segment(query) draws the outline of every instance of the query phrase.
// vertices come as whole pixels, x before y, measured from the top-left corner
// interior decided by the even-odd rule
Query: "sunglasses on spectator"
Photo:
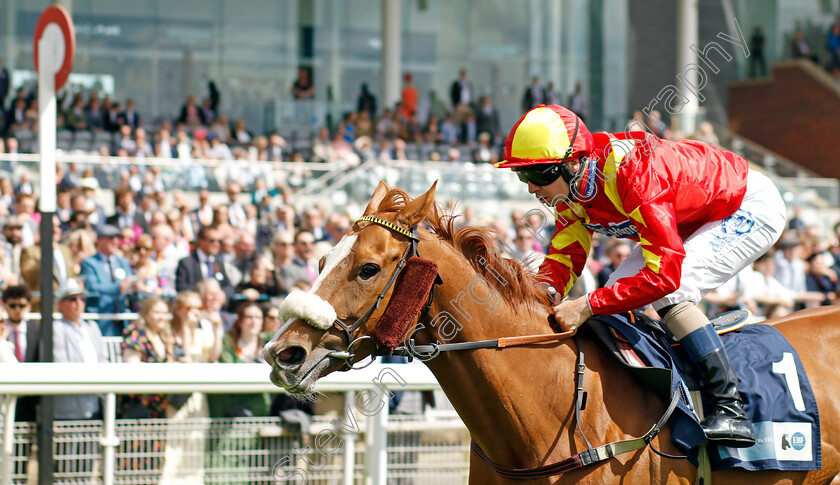
[[[538,186],[544,186],[549,185],[557,180],[561,175],[561,164],[542,164],[540,165],[535,165],[528,168],[518,168],[514,170],[520,180],[525,183],[531,183]]]
[[[28,306],[30,304],[28,303],[12,303],[5,305],[10,309],[22,309]]]
[[[218,243],[220,244],[224,241],[220,239],[205,239],[210,243]]]

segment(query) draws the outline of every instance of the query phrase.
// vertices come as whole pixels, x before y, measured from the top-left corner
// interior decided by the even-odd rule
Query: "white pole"
[[[382,0],[382,18],[381,22],[382,36],[382,74],[383,108],[391,108],[401,99],[400,74],[402,70],[401,63],[401,0]]]
[[[387,481],[388,466],[387,459],[387,427],[389,412],[389,393],[385,392],[380,392],[383,404],[381,410],[374,416],[370,418],[372,425],[372,442],[371,455],[372,453],[371,467],[369,471],[373,485],[386,485]]]
[[[343,485],[354,485],[355,451],[355,441],[358,435],[345,428],[345,430],[342,434],[342,438],[344,442],[343,479]],[[351,406],[355,401],[356,391],[345,391],[345,408],[348,414],[353,412]],[[353,417],[348,416],[348,419],[353,419]]]
[[[11,471],[12,465],[11,461],[13,454],[14,428],[17,396],[11,395],[6,395],[5,400],[4,427],[2,449],[0,452],[0,484],[5,485],[11,485]]]
[[[115,418],[116,412],[116,397],[115,393],[107,393],[105,402],[103,434],[100,443],[104,447],[103,468],[103,485],[113,485],[115,480],[115,451],[120,442],[116,434]]]
[[[39,67],[38,71],[39,87],[38,93],[39,123],[40,182],[40,209],[42,213],[54,213],[56,209],[56,164],[55,160],[56,138],[56,100],[55,85],[56,61],[57,55],[56,50],[59,46],[46,35],[39,41]],[[42,243],[49,244],[48,240]]]
[[[698,0],[678,0],[677,7],[677,66],[678,72],[691,64],[697,65],[698,59],[696,50],[690,47],[698,44]],[[683,106],[678,115],[679,129],[687,136],[691,136],[696,130],[695,126],[699,107],[699,100],[688,87],[687,82],[694,86],[698,85],[698,74],[696,70],[692,69],[686,72],[686,76],[678,82],[678,89],[687,96],[688,102]]]

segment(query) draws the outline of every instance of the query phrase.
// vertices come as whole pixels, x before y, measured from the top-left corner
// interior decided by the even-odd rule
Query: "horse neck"
[[[577,356],[575,344],[567,342],[515,348],[446,352],[426,362],[470,431],[473,438],[491,458],[507,462],[513,457],[521,464],[533,464],[556,452],[567,453],[573,448],[573,429],[571,417],[574,407],[574,372]],[[487,286],[477,282],[481,279],[460,254],[443,254],[436,258],[444,284],[436,290],[434,303],[424,326],[426,330],[418,334],[418,343],[436,342],[461,342],[494,339],[511,336],[553,333],[544,316],[523,306],[515,307],[502,300],[494,307],[488,298]],[[453,327],[458,332],[453,336]]]

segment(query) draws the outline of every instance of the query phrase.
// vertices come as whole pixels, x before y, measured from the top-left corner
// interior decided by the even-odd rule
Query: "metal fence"
[[[327,376],[317,386],[320,393],[344,393],[344,414],[316,415],[305,432],[288,428],[279,417],[224,418],[195,417],[166,419],[114,420],[116,393],[142,393],[205,392],[212,393],[279,392],[267,380],[268,365],[255,364],[0,364],[0,396],[7,395],[4,409],[7,426],[0,423],[4,446],[0,459],[0,483],[25,484],[35,475],[35,423],[8,423],[11,395],[105,393],[104,420],[54,421],[54,483],[155,484],[161,483],[210,484],[246,483],[251,484],[287,483],[330,484],[462,484],[468,481],[470,436],[425,365],[374,365],[363,370]],[[353,408],[356,390],[374,390],[385,383],[393,390],[435,390],[437,407],[417,415],[389,415],[387,406],[371,417]],[[400,379],[377,379],[387,370],[395,370]],[[317,438],[325,433],[335,438],[327,445]],[[348,423],[358,423],[352,430]]]
[[[176,422],[165,419],[117,420],[114,483],[120,485],[150,485],[178,480],[182,483],[224,484],[237,483],[260,484],[301,483],[300,479],[294,479],[294,469],[305,470],[307,484],[365,484],[366,437],[364,432],[356,437],[351,478],[345,480],[345,454],[330,455],[319,452],[314,443],[315,435],[284,432],[277,418],[255,418],[196,418]],[[426,415],[390,417],[387,428],[387,484],[427,484],[452,485],[466,483],[469,463],[469,435],[460,420],[453,416],[431,418]],[[56,421],[54,428],[55,484],[89,483],[102,481],[103,465],[101,438],[103,431],[103,421]],[[15,423],[10,484],[26,485],[28,475],[35,472],[33,447],[35,436],[35,423]],[[315,416],[313,424],[317,430],[330,428],[329,416]]]

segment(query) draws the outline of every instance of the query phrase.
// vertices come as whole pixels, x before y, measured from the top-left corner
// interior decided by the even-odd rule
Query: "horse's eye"
[[[368,279],[374,276],[379,273],[380,269],[377,265],[370,263],[366,263],[368,264],[363,265],[359,273],[360,277],[364,279]]]

